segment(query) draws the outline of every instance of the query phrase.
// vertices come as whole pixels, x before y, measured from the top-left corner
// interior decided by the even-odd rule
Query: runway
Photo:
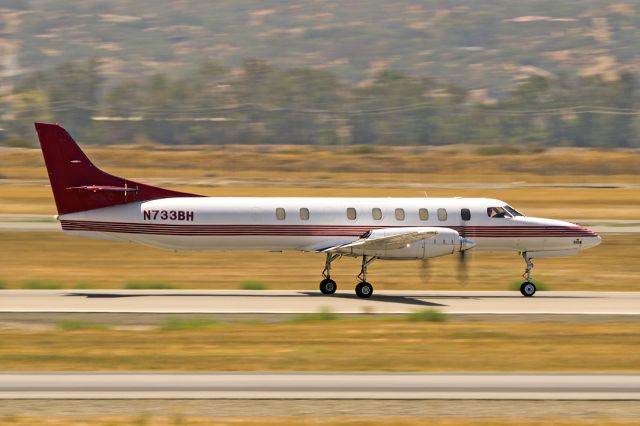
[[[355,373],[171,373],[0,373],[0,399],[369,399],[484,399],[607,400],[640,400],[640,375],[590,374],[474,374]]]
[[[640,315],[640,292],[538,292],[534,297],[524,298],[519,292],[499,291],[376,291],[371,299],[358,299],[351,290],[340,291],[331,296],[324,296],[317,291],[184,290],[0,290],[0,312],[10,313],[145,313],[198,314],[285,314],[312,313],[327,309],[338,314],[403,314],[426,309],[436,309],[450,314],[541,315],[607,315],[632,317]]]

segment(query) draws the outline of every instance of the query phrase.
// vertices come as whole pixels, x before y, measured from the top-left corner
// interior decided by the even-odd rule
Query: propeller
[[[458,260],[458,280],[461,285],[466,285],[468,281],[468,263],[467,259],[466,250],[464,250],[459,253]]]
[[[466,285],[469,277],[468,274],[468,258],[470,255],[466,252],[475,246],[475,242],[464,237],[464,231],[460,231],[460,243],[458,257],[457,277],[459,282],[462,286]],[[432,272],[430,262],[428,258],[424,258],[421,263],[420,274],[423,283],[427,284]]]
[[[421,263],[420,276],[424,284],[427,284],[430,278],[431,272],[429,260],[428,258],[424,258]]]
[[[468,273],[467,256],[466,252],[475,246],[475,243],[471,240],[467,239],[465,235],[466,226],[462,225],[459,232],[460,238],[460,250],[458,259],[458,280],[462,286],[466,285],[468,281]]]

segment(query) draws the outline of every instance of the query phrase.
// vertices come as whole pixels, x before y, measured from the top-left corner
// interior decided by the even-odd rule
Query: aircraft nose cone
[[[595,247],[602,243],[602,239],[597,233],[590,229],[585,227],[581,227],[582,231],[587,234],[582,239],[581,249],[587,249]]]
[[[460,252],[465,251],[470,249],[476,246],[476,244],[473,240],[466,238],[462,238],[461,236],[460,241]]]
[[[597,246],[602,243],[602,238],[594,232],[592,230],[593,236],[587,237],[583,239],[583,245],[582,243],[583,249],[585,249],[592,248]]]

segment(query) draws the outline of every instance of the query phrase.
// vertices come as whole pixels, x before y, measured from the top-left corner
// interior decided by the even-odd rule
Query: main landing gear
[[[369,264],[373,262],[377,258],[374,256],[369,256],[363,255],[362,260],[361,267],[361,271],[357,277],[360,281],[357,285],[355,289],[356,295],[361,298],[369,298],[373,293],[373,286],[366,281],[367,268]]]
[[[324,279],[320,283],[320,290],[322,294],[329,295],[334,294],[337,289],[337,285],[335,281],[330,278],[331,263],[335,260],[342,256],[339,254],[327,253],[326,258],[325,267],[322,273]]]
[[[367,267],[377,258],[373,256],[363,256],[361,267],[361,271],[358,275],[359,283],[356,285],[355,290],[356,295],[361,298],[369,298],[373,293],[373,286],[366,281]],[[331,279],[330,273],[331,269],[331,263],[342,256],[339,254],[327,253],[325,263],[325,267],[322,273],[324,279],[320,283],[320,290],[323,294],[328,295],[334,294],[337,289],[337,285],[335,281]]]
[[[523,275],[526,281],[521,284],[520,289],[521,294],[526,297],[530,297],[534,295],[536,291],[536,286],[531,280],[531,271],[534,265],[531,259],[525,251],[522,255],[526,263],[526,267],[525,272]]]

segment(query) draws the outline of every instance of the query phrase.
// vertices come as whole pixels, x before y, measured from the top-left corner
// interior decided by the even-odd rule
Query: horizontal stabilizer
[[[139,192],[139,188],[135,187],[135,188],[126,187],[108,186],[87,185],[85,186],[79,186],[66,188],[69,190],[75,190],[95,192],[101,191],[122,192]]]

